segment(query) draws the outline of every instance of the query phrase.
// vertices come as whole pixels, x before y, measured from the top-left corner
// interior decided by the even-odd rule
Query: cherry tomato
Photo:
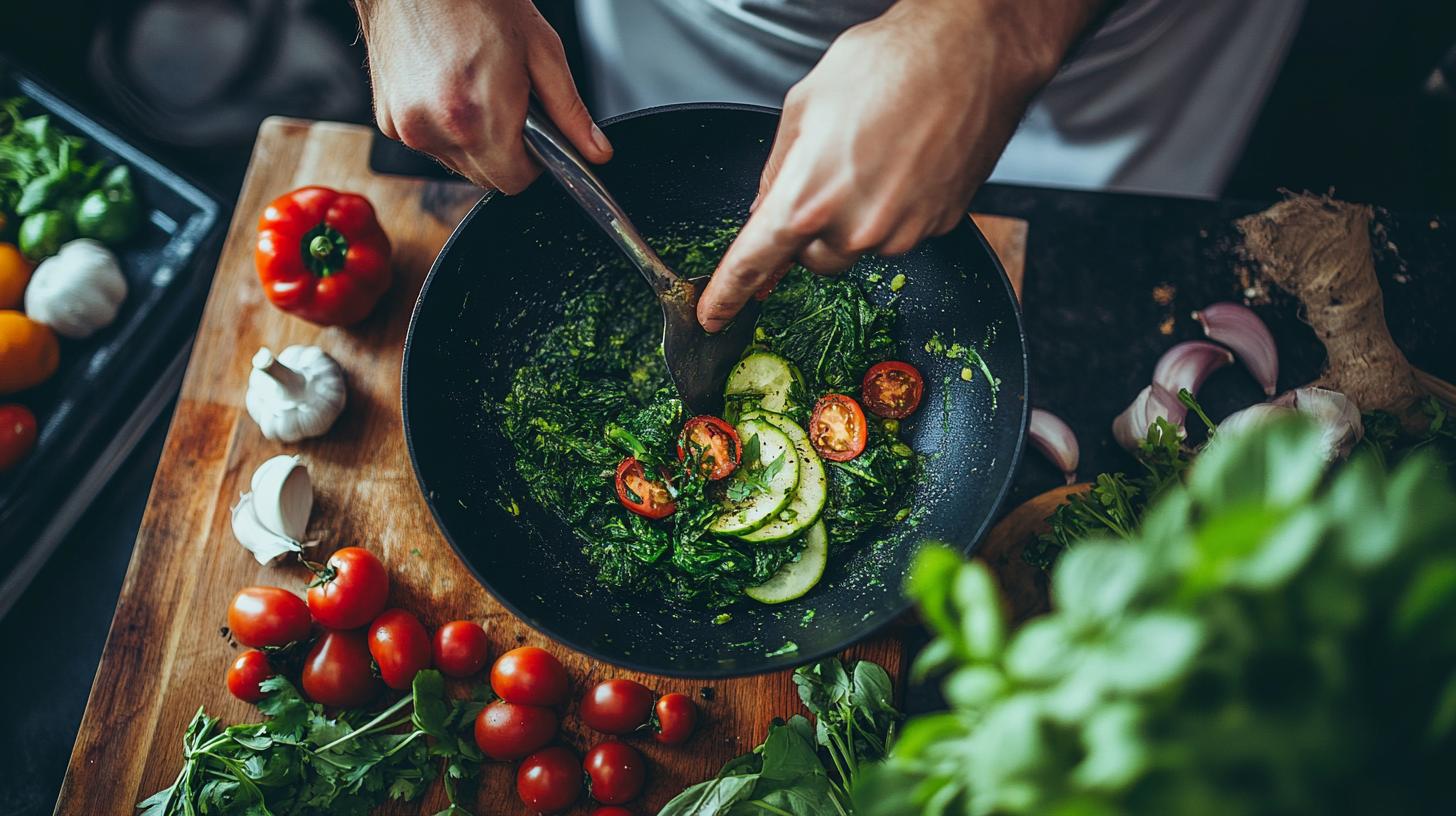
[[[433,662],[446,675],[459,678],[471,676],[480,671],[486,664],[488,640],[484,628],[472,621],[451,621],[438,629],[433,642]]]
[[[517,760],[542,748],[554,738],[560,724],[553,709],[536,706],[520,705],[504,701],[497,701],[483,708],[476,718],[474,732],[477,745],[486,756],[500,760]]]
[[[689,451],[702,457],[702,472],[710,481],[726,478],[735,470],[742,458],[742,443],[735,429],[725,421],[714,416],[702,415],[688,420],[680,433],[677,450],[677,455],[680,461],[685,459]]]
[[[657,729],[654,737],[660,744],[675,745],[686,741],[692,734],[698,719],[698,709],[691,698],[681,693],[670,693],[660,698],[656,703],[655,710]]]
[[[301,684],[305,695],[310,699],[328,706],[343,708],[358,707],[373,700],[381,691],[381,684],[374,675],[371,658],[365,634],[358,630],[339,631],[329,630],[320,637],[306,656],[301,676]]]
[[[653,694],[650,689],[632,680],[619,678],[601,682],[588,691],[580,706],[580,718],[588,726],[600,732],[616,735],[627,734],[646,723],[652,711]]]
[[[616,492],[620,503],[630,511],[653,520],[662,519],[676,511],[676,505],[663,480],[653,480],[648,478],[642,464],[634,457],[629,456],[620,463],[617,469],[615,479]]]
[[[379,615],[370,625],[368,633],[369,650],[386,685],[395,690],[409,689],[417,672],[430,667],[431,655],[431,641],[428,632],[413,614],[401,609],[389,609]]]
[[[228,609],[228,626],[232,635],[238,642],[250,647],[282,647],[292,642],[305,640],[310,636],[312,622],[307,605],[297,595],[279,587],[247,587],[237,593]]]
[[[37,422],[31,411],[22,405],[14,404],[0,405],[0,472],[4,472],[18,465],[34,447],[37,436]]]
[[[258,703],[265,695],[260,686],[261,682],[275,675],[265,654],[256,650],[248,650],[241,653],[231,665],[226,673],[226,684],[230,692],[239,699],[249,703]]]
[[[879,417],[891,419],[905,419],[917,409],[922,399],[924,384],[921,374],[910,364],[898,361],[889,361],[876,364],[867,371],[863,379],[861,392],[865,408]]]
[[[590,811],[590,816],[633,816],[632,810],[619,806],[600,806]]]
[[[500,656],[492,667],[490,678],[492,688],[499,697],[513,703],[548,707],[558,705],[565,701],[568,691],[568,680],[565,668],[553,655],[541,648],[526,646],[511,650]]]
[[[308,608],[319,623],[331,629],[352,629],[365,626],[383,611],[388,598],[389,580],[385,567],[374,554],[360,547],[347,547],[332,553],[316,581],[308,590]]]
[[[622,804],[638,796],[644,787],[646,772],[646,761],[636,749],[618,741],[608,741],[598,745],[588,752],[584,761],[584,768],[589,778],[589,795],[603,804]]]
[[[582,767],[577,758],[570,750],[558,746],[544,749],[532,754],[523,761],[517,771],[517,792],[521,800],[531,811],[539,813],[555,813],[569,808],[580,797],[582,785]]]
[[[859,405],[851,398],[842,394],[827,394],[816,403],[811,415],[808,431],[812,444],[821,457],[833,461],[848,461],[863,453],[867,439],[867,429],[865,416]]]

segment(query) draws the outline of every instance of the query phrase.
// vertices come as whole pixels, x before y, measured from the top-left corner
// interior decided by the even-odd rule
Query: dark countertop
[[[1201,334],[1188,313],[1212,301],[1237,298],[1242,289],[1230,220],[1260,205],[991,186],[981,192],[975,209],[1025,218],[1031,223],[1025,291],[1025,320],[1030,343],[1033,404],[1057,412],[1073,426],[1083,444],[1083,475],[1131,464],[1110,438],[1110,421],[1147,381],[1159,353],[1175,342]],[[0,653],[7,656],[8,670],[0,676],[0,768],[0,813],[22,816],[50,813],[91,685],[171,415],[169,407],[0,626]],[[1456,348],[1456,322],[1447,317],[1456,299],[1456,221],[1428,216],[1380,214],[1390,243],[1376,248],[1389,321],[1398,342],[1416,365],[1447,380],[1456,379],[1456,362],[1440,351]],[[1318,372],[1324,353],[1289,301],[1277,298],[1262,312],[1281,344],[1281,389],[1307,382]],[[1202,399],[1215,418],[1255,400],[1260,393],[1246,373],[1236,365],[1216,373],[1203,388]],[[1020,501],[1059,482],[1059,475],[1033,452],[1027,454],[1010,501]],[[1171,285],[1175,294],[1166,306],[1154,300],[1153,289]]]

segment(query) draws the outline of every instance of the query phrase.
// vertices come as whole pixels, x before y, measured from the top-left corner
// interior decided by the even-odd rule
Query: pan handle
[[[682,282],[646,242],[625,213],[576,149],[532,99],[528,105],[524,128],[524,139],[527,150],[604,231],[642,274],[656,293],[661,296],[677,288]]]

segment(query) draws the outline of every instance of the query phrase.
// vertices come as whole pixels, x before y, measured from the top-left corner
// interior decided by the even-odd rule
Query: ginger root
[[[1355,401],[1362,412],[1378,410],[1391,413],[1407,423],[1421,422],[1418,402],[1428,393],[1411,364],[1394,342],[1385,320],[1382,294],[1376,275],[1370,245],[1371,208],[1306,193],[1291,197],[1263,211],[1237,220],[1248,256],[1259,263],[1264,274],[1302,303],[1305,318],[1327,350],[1326,370],[1313,385],[1339,391]]]

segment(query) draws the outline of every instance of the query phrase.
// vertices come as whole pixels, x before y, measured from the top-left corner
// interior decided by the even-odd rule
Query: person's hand
[[[965,217],[972,194],[988,176],[1034,93],[1052,77],[1065,51],[1098,4],[1089,0],[902,0],[879,18],[847,30],[831,45],[817,66],[790,90],[751,217],[722,260],[698,304],[698,319],[709,332],[725,327],[754,293],[766,294],[795,260],[818,273],[838,273],[867,251],[887,256],[905,253],[926,237],[948,232]]]
[[[527,0],[360,0],[360,23],[368,48],[376,118],[383,134],[431,155],[474,182],[512,194],[522,191],[541,170],[526,153],[522,133],[529,94],[534,93],[548,116],[587,159],[599,163],[611,158],[611,146],[589,115],[570,74],[559,37]]]

